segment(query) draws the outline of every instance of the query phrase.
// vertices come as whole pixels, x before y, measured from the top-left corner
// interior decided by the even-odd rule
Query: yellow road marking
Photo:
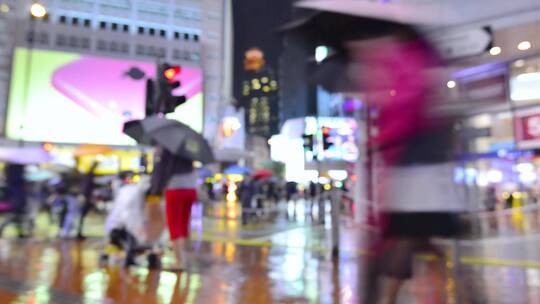
[[[327,253],[331,253],[331,248],[319,245],[293,246],[289,246],[285,244],[277,244],[270,241],[242,239],[232,239],[214,236],[206,234],[201,235],[193,234],[191,239],[201,241],[225,243],[230,243],[241,246],[256,247],[267,247],[297,249],[307,250],[312,252]],[[504,267],[531,268],[540,269],[540,261],[520,260],[514,260],[478,257],[469,257],[465,256],[460,259],[462,264],[473,266],[495,266]],[[434,255],[422,254],[417,256],[420,260],[428,262],[438,261],[438,257]],[[343,250],[344,253],[351,253],[359,255],[367,255],[367,250]]]

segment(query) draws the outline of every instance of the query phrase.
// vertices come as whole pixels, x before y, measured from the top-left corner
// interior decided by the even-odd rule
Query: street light
[[[30,9],[30,13],[32,16],[32,17],[40,19],[46,16],[47,15],[47,11],[44,5],[39,2],[35,2],[31,5]]]

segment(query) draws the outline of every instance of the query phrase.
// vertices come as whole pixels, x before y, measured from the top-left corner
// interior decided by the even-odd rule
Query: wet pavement
[[[126,269],[120,266],[121,261],[100,265],[98,261],[103,249],[103,216],[94,215],[89,219],[86,233],[92,237],[86,241],[60,240],[55,237],[55,230],[43,215],[37,220],[36,238],[24,240],[13,238],[13,230],[7,232],[8,238],[0,240],[0,303],[359,303],[362,281],[363,244],[367,235],[374,232],[345,216],[341,218],[341,255],[339,259],[330,258],[330,222],[321,223],[301,202],[293,206],[286,204],[247,226],[240,225],[237,217],[205,216],[202,209],[194,209],[189,265],[185,272],[151,271],[144,267],[144,259],[140,258],[141,267]],[[435,261],[429,256],[420,256],[415,263],[415,278],[407,283],[399,296],[399,303],[456,303],[457,290],[467,291],[469,301],[462,303],[540,303],[540,236],[535,229],[524,230],[520,228],[535,225],[508,220],[516,217],[511,213],[497,222],[495,234],[490,221],[479,225],[491,231],[486,236],[461,240],[459,244],[462,265],[459,273],[452,272],[452,263]],[[165,268],[173,262],[168,250],[162,260]],[[444,248],[452,248],[453,242],[439,241]],[[529,211],[523,218],[536,219],[536,210],[533,217]]]
[[[100,267],[98,261],[100,242],[96,240],[78,241],[27,241],[5,240],[1,243],[0,262],[0,303],[358,303],[356,294],[360,276],[358,272],[358,257],[343,257],[338,263],[319,253],[295,249],[250,247],[224,243],[194,242],[190,257],[191,264],[186,272],[178,273],[163,271],[150,271],[143,267],[127,269],[117,266]],[[166,255],[164,263],[170,258]]]

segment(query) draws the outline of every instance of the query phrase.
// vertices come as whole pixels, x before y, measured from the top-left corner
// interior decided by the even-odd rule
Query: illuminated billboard
[[[128,120],[144,118],[146,78],[155,78],[156,70],[155,64],[137,61],[90,56],[74,53],[18,48],[14,52],[13,66],[6,129],[7,137],[17,140],[48,142],[75,143],[89,143],[119,145],[131,145],[135,142],[122,133],[123,123]],[[168,116],[183,122],[200,132],[202,128],[203,108],[202,83],[202,71],[197,68],[183,67],[182,72],[178,77],[182,85],[173,93],[177,95],[185,94],[188,100]]]

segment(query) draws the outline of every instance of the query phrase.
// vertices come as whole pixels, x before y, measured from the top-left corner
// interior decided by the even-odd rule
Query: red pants
[[[197,200],[197,193],[195,189],[170,189],[165,191],[166,205],[166,213],[168,226],[171,240],[175,240],[179,238],[188,238],[190,219],[192,203]]]

